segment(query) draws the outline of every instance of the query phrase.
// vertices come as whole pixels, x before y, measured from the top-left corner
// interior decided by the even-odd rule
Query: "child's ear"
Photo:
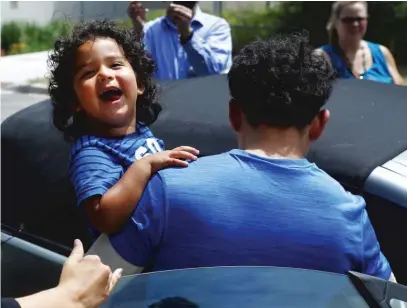
[[[74,112],[78,112],[81,111],[82,108],[81,107],[79,104],[75,104],[77,105],[74,105],[72,109]]]
[[[138,95],[143,95],[144,93],[145,88],[143,87],[138,87],[137,92]]]

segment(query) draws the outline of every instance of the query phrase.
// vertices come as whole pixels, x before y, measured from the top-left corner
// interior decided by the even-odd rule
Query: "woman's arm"
[[[395,59],[390,51],[387,47],[381,45],[380,48],[385,57],[388,68],[391,75],[393,79],[393,82],[398,85],[404,85],[404,79],[401,74],[398,70]]]
[[[122,269],[119,269],[112,273],[110,268],[102,263],[99,257],[94,255],[89,255],[84,257],[84,251],[82,243],[76,239],[71,255],[64,264],[60,278],[59,284],[57,287],[28,296],[16,299],[21,308],[96,308],[104,302],[121,276]]]

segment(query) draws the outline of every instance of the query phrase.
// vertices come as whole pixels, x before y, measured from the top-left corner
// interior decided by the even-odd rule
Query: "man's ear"
[[[238,132],[241,129],[242,123],[243,118],[242,120],[243,115],[242,112],[240,105],[233,101],[233,99],[232,98],[229,102],[229,117],[230,123],[234,131]]]
[[[330,113],[329,110],[324,109],[326,110],[321,110],[318,114],[313,120],[309,131],[309,138],[311,141],[315,141],[321,136],[330,117]]]

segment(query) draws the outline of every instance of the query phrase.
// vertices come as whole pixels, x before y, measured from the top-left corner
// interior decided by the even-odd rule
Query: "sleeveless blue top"
[[[384,55],[381,50],[380,45],[371,42],[367,42],[369,48],[371,52],[372,56],[373,63],[370,69],[369,69],[361,75],[364,79],[376,81],[384,83],[393,83],[393,79],[389,71]],[[329,56],[331,60],[333,67],[337,73],[339,78],[348,78],[346,79],[356,78],[350,71],[340,55],[334,50],[332,45],[328,44],[321,47]]]

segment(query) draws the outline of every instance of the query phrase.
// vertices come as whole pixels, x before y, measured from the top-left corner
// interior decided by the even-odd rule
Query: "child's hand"
[[[199,150],[192,147],[186,146],[181,146],[171,150],[159,152],[149,155],[143,159],[148,160],[152,169],[152,174],[160,170],[169,166],[173,166],[188,167],[188,162],[184,160],[196,160],[199,153]]]

